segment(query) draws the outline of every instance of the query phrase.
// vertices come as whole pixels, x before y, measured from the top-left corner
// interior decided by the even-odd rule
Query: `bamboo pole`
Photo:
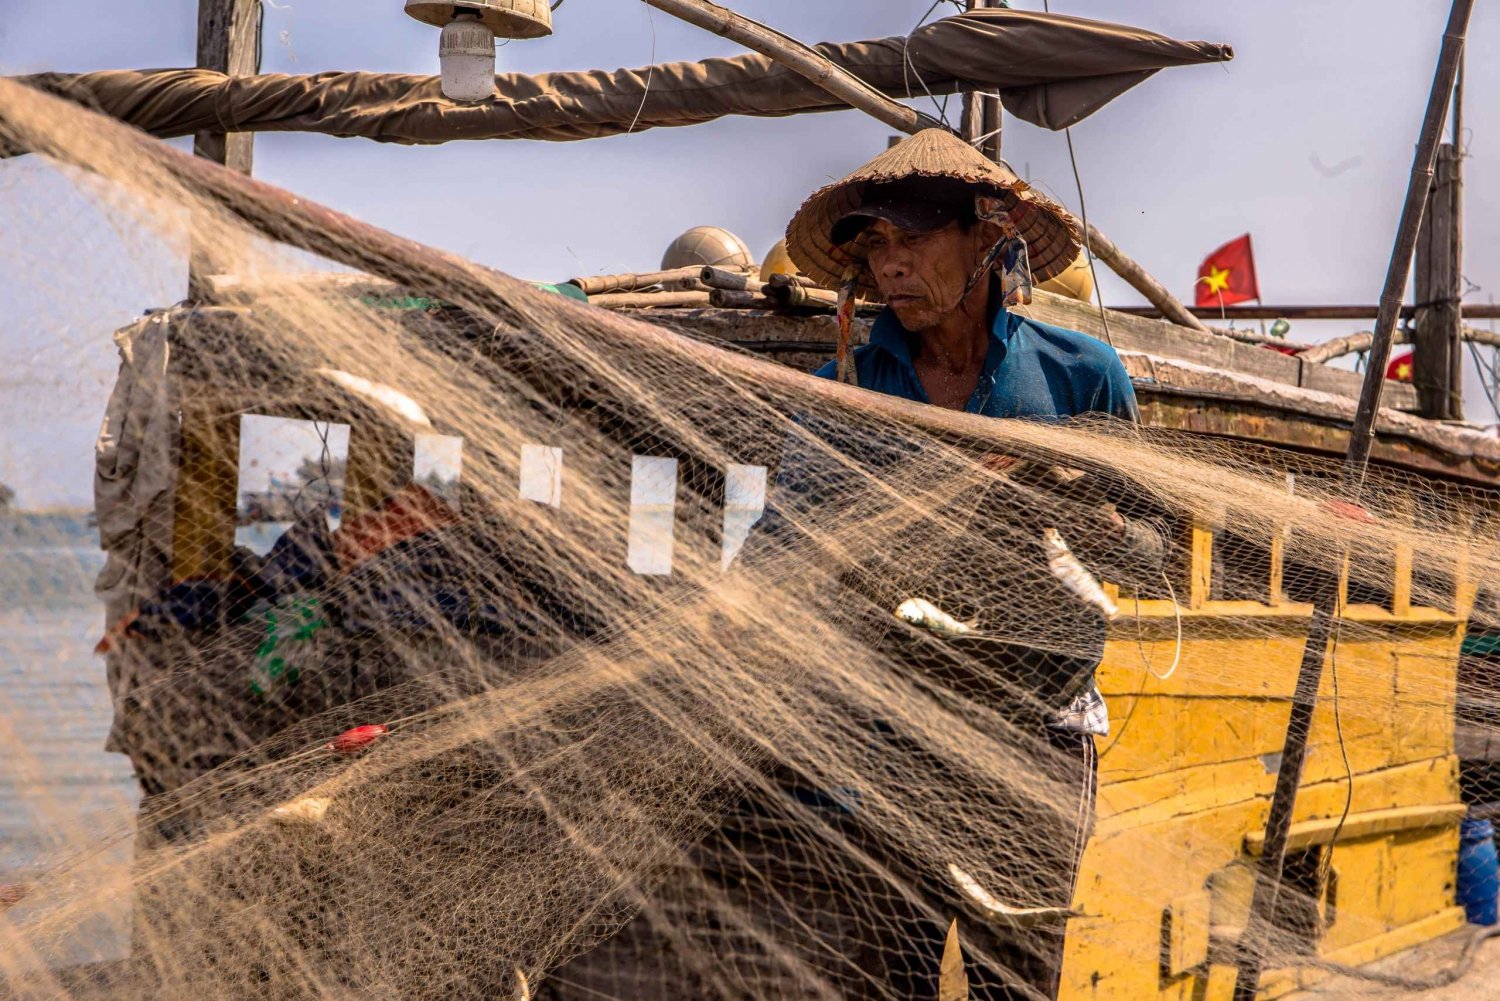
[[[1379,312],[1376,305],[1299,305],[1264,305],[1213,307],[1187,307],[1190,312],[1202,319],[1220,319],[1235,320],[1271,319],[1304,320],[1344,320],[1375,319]],[[1461,314],[1466,319],[1500,319],[1500,304],[1462,304]],[[1108,308],[1115,312],[1150,318],[1160,318],[1161,312],[1153,307],[1133,306],[1114,306]],[[1418,306],[1406,304],[1400,307],[1399,315],[1401,319],[1413,319]]]
[[[803,275],[790,275],[782,273],[773,273],[768,277],[767,285],[773,287],[786,287],[791,286],[810,287],[817,287],[816,283],[811,279]]]
[[[1373,339],[1372,331],[1361,331],[1314,345],[1298,354],[1299,359],[1320,364],[1352,353],[1369,350]],[[1500,332],[1467,326],[1463,326],[1461,332],[1464,341],[1492,347],[1500,347]],[[1394,335],[1394,344],[1412,344],[1410,332],[1399,328]]]
[[[1430,190],[1417,245],[1413,286],[1415,302],[1419,303],[1415,325],[1413,368],[1420,415],[1428,418],[1454,420],[1463,418],[1462,389],[1462,320],[1460,309],[1463,287],[1461,271],[1462,237],[1462,165],[1456,144],[1444,143],[1438,147],[1434,182]]]
[[[753,273],[733,271],[711,266],[704,266],[698,274],[698,280],[708,288],[730,291],[748,291],[758,293],[762,291],[763,285],[757,273]]]
[[[838,298],[836,293],[821,288],[792,285],[766,285],[766,295],[784,308],[816,309],[831,312],[836,311]],[[867,315],[884,309],[882,304],[858,300],[855,305],[857,313]]]
[[[824,89],[845,103],[874,117],[891,127],[910,134],[942,124],[928,116],[888,98],[811,47],[767,26],[707,0],[645,0],[649,5],[694,25],[726,38],[781,63]]]
[[[709,304],[716,308],[741,309],[771,309],[776,307],[777,303],[756,291],[734,290],[715,288],[708,293]]]
[[[691,291],[706,292],[710,290],[710,286],[706,285],[696,277],[686,277],[682,278],[670,279],[660,283],[660,290],[664,292],[680,292]]]
[[[1357,504],[1364,486],[1397,318],[1410,270],[1440,137],[1474,0],[1453,0],[1414,157],[1405,198],[1384,285],[1369,360],[1342,473],[1342,492]],[[1340,580],[1329,573],[1318,590],[1296,682],[1277,779],[1269,808],[1264,844],[1245,932],[1239,945],[1233,1001],[1255,1001],[1266,956],[1264,945],[1274,940],[1273,916],[1281,887],[1290,829],[1307,753],[1309,737],[1335,612],[1342,606]]]
[[[569,279],[567,283],[575,285],[589,296],[615,292],[632,292],[684,278],[697,278],[700,271],[698,265],[651,272],[614,274],[599,276],[586,276]]]
[[[1094,257],[1102,261],[1151,303],[1163,316],[1174,324],[1206,332],[1211,332],[1198,318],[1140,265],[1122,251],[1113,241],[1091,224],[1086,226],[1079,220],[1078,226],[1087,232],[1089,247]]]
[[[961,132],[966,142],[975,147],[988,158],[999,163],[1001,159],[1001,139],[1002,109],[998,97],[970,90],[963,94],[964,101],[961,122]],[[967,9],[971,11],[995,6],[990,0],[967,0]]]
[[[705,307],[711,305],[711,292],[699,291],[679,291],[675,292],[633,292],[590,295],[589,304],[609,309],[634,309],[664,307]]]
[[[782,64],[829,91],[834,97],[908,135],[927,129],[945,127],[941,123],[883,95],[806,44],[707,0],[644,0],[651,6],[743,45]],[[1103,261],[1173,323],[1206,332],[1211,332],[1154,278],[1095,227],[1073,220],[1081,231],[1086,229],[1093,255]]]

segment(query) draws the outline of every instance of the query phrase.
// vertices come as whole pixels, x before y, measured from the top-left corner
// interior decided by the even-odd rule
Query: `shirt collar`
[[[868,341],[871,346],[884,350],[905,368],[914,370],[911,348],[913,334],[904,328],[891,307],[887,306],[877,317],[872,326]],[[984,377],[992,376],[1005,355],[1005,350],[1013,329],[1010,313],[1002,306],[998,306],[991,321],[990,331],[991,342],[984,370]]]

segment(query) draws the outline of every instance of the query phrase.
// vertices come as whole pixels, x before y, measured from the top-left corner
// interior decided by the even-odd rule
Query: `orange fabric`
[[[347,572],[361,563],[401,542],[456,523],[459,515],[449,505],[418,484],[408,484],[375,509],[356,516],[341,526],[334,536],[337,561],[341,570]]]

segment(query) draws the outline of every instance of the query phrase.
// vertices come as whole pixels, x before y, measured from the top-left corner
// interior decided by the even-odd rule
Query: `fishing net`
[[[0,994],[20,998],[990,998],[1050,995],[1124,998],[1227,991],[1236,946],[1263,949],[1280,990],[1305,958],[1380,954],[1453,928],[1459,797],[1454,739],[1461,642],[1500,625],[1483,583],[1497,578],[1495,495],[1478,480],[1375,468],[1355,509],[1339,508],[1335,459],[1104,419],[1056,423],[989,420],[877,396],[590,306],[271,196],[201,181],[125,130],[10,83],[0,83],[0,141],[30,151],[139,255],[191,248],[217,282],[201,303],[147,315],[115,336],[121,363],[96,452],[101,615],[69,575],[40,568],[36,541],[0,549],[10,682],[36,704],[0,713],[2,776],[28,834],[0,859]],[[1239,941],[1313,593],[1334,579],[1347,597],[1329,651],[1285,884],[1265,940]],[[110,747],[131,765],[117,796],[84,817],[57,763],[88,731],[107,685]],[[256,494],[240,485],[252,427],[265,417],[308,422],[313,445],[297,484]],[[14,174],[5,204],[37,225],[15,273],[65,272],[71,227]],[[1494,730],[1493,685],[1479,674],[1463,699],[1468,727]],[[48,626],[68,601],[98,618],[88,639]],[[462,458],[445,473],[416,470],[434,435]],[[269,547],[236,543],[236,522],[281,530]],[[1096,665],[1109,731],[1086,712]],[[71,687],[46,683],[81,657],[91,673]],[[105,330],[88,330],[69,350],[104,351]],[[380,275],[326,277],[332,262]]]

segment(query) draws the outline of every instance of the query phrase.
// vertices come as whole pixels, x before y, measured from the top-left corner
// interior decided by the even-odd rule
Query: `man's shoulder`
[[[1016,314],[1012,314],[1027,333],[1035,349],[1041,352],[1051,354],[1070,365],[1111,375],[1124,369],[1115,349],[1105,342],[1085,333]]]

